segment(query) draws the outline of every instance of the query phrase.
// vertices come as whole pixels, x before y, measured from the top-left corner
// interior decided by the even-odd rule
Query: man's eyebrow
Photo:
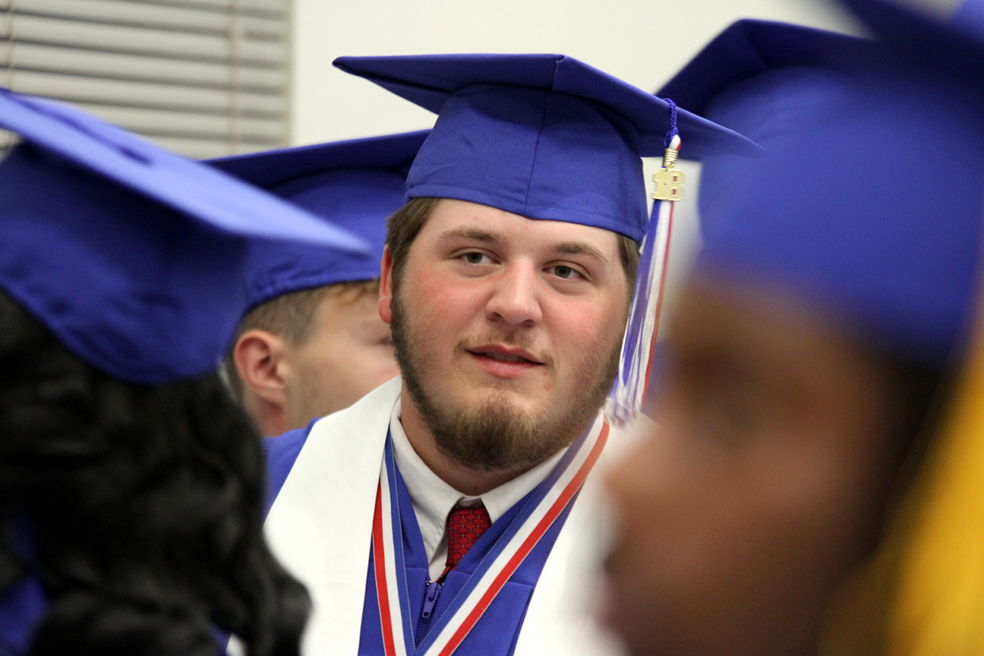
[[[498,243],[504,241],[505,237],[499,233],[468,226],[465,226],[444,231],[438,239],[444,240],[458,238],[464,238],[486,243]],[[578,241],[569,241],[555,244],[551,247],[557,254],[574,255],[582,254],[594,258],[606,266],[612,265],[609,258],[598,248],[586,242]]]
[[[465,238],[488,243],[503,241],[502,235],[493,232],[472,227],[460,227],[443,232],[438,239],[443,240],[457,238]]]
[[[609,258],[605,256],[601,250],[594,246],[585,242],[562,242],[554,247],[557,252],[563,254],[583,254],[594,258],[606,265],[610,264]]]

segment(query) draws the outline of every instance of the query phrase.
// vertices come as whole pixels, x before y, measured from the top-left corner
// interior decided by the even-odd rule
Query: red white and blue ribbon
[[[373,564],[385,656],[407,656],[414,653],[413,623],[409,611],[408,595],[405,581],[399,505],[395,482],[395,464],[392,453],[392,440],[388,434],[386,449],[378,486],[373,520],[372,537]]]
[[[655,199],[653,204],[651,216],[643,242],[635,285],[624,337],[618,376],[609,397],[607,412],[618,425],[623,425],[633,420],[641,410],[647,392],[665,293],[665,283],[670,253],[675,201]],[[665,146],[678,152],[682,144],[676,126],[676,106],[668,100],[671,112],[670,128]]]
[[[608,438],[609,424],[604,418],[573,443],[545,480],[534,491],[500,538],[481,561],[465,586],[432,626],[425,640],[417,647],[414,640],[404,569],[399,511],[395,480],[396,471],[389,437],[380,477],[372,535],[375,583],[379,608],[385,656],[450,656],[462,643],[521,564],[574,499],[603,450]]]

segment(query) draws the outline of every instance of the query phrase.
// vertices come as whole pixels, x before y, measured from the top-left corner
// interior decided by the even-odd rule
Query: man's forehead
[[[424,227],[441,239],[469,239],[489,243],[515,240],[548,242],[553,249],[570,254],[594,251],[601,252],[617,248],[617,233],[601,228],[562,221],[535,219],[475,203],[450,199],[440,199]]]

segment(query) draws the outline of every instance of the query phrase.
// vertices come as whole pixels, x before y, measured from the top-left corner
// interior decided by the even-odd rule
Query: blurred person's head
[[[23,139],[0,163],[0,370],[0,524],[0,642],[18,653],[49,654],[79,653],[216,654],[219,632],[237,634],[249,655],[296,653],[309,602],[303,588],[276,563],[262,537],[263,461],[258,436],[225,392],[215,370],[244,302],[240,275],[248,240],[260,237],[318,242],[359,251],[360,241],[264,193],[63,105],[0,90],[0,125]]]
[[[976,93],[922,76],[904,83],[882,69],[824,92],[760,160],[749,162],[702,216],[705,245],[673,321],[656,390],[657,431],[611,478],[624,531],[611,559],[614,621],[636,654],[816,654],[820,637],[844,586],[877,545],[895,494],[906,484],[908,467],[919,458],[951,366],[960,355],[968,327],[977,275],[984,172],[984,132],[978,128]],[[929,164],[923,145],[939,155]]]
[[[378,316],[378,279],[388,216],[403,204],[406,169],[427,133],[422,131],[249,154],[210,161],[213,166],[261,187],[367,239],[373,250],[367,255],[357,255],[327,247],[278,243],[257,243],[252,246],[245,272],[249,308],[239,323],[225,367],[233,392],[264,435],[274,435],[305,426],[310,420],[344,408],[398,373],[389,328]]]
[[[4,370],[0,407],[0,443],[2,518],[7,536],[0,548],[0,588],[13,597],[27,619],[22,627],[35,654],[61,654],[83,649],[106,654],[121,644],[141,654],[216,654],[215,629],[237,634],[247,643],[250,655],[296,647],[308,607],[303,589],[273,560],[262,538],[263,461],[257,434],[239,408],[234,405],[216,374],[154,385],[135,384],[112,376],[82,360],[18,303],[0,291],[0,366]]]

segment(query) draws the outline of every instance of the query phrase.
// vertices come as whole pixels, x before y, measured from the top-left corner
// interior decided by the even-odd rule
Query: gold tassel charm
[[[663,167],[654,173],[652,178],[655,185],[652,198],[657,200],[678,201],[683,198],[684,184],[684,174],[674,167],[678,156],[678,150],[674,148],[666,148],[663,161]]]

